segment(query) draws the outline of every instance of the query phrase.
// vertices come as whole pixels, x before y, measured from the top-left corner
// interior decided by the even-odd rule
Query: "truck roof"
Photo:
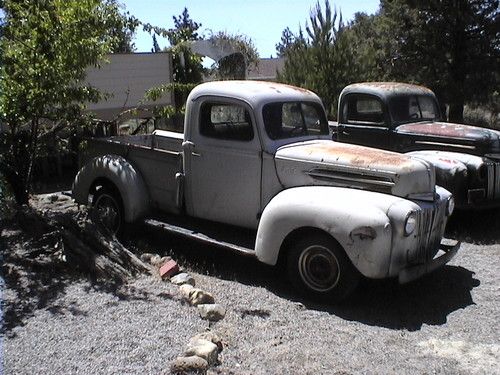
[[[247,81],[230,80],[232,81],[216,81],[203,83],[195,87],[191,92],[189,96],[188,101],[196,99],[203,96],[220,96],[229,97],[245,101],[255,107],[273,101],[313,101],[321,103],[321,101],[317,95],[309,90],[275,82],[257,81],[245,80]]]
[[[392,96],[404,94],[434,95],[430,89],[422,86],[412,84],[395,82],[365,82],[361,83],[352,84],[344,88],[341,93],[341,96],[351,93],[363,93],[375,95],[381,98],[385,99]]]

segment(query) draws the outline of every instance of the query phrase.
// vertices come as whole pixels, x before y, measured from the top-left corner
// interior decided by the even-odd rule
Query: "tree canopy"
[[[441,100],[449,104],[449,121],[462,122],[465,102],[485,102],[499,86],[500,46],[500,2],[496,0],[427,0],[423,1],[401,0],[382,0],[379,17],[381,23],[387,23],[385,37],[390,42],[388,53],[392,62],[389,66],[391,77],[395,79],[403,79],[409,76],[413,80],[429,86],[436,91]]]
[[[332,106],[343,85],[351,82],[385,80],[412,82],[427,86],[435,91],[442,104],[448,104],[450,121],[463,122],[464,103],[485,104],[498,109],[500,52],[500,2],[496,0],[381,0],[379,11],[375,15],[357,14],[349,24],[343,25],[340,19],[335,23],[336,12],[332,12],[326,0],[324,13],[317,2],[306,24],[306,34],[300,29],[295,35],[287,27],[283,32],[281,40],[276,46],[278,54],[287,58],[281,80],[315,90],[323,99],[330,113],[334,113]]]
[[[78,124],[82,117],[81,112],[84,107],[84,103],[99,100],[100,92],[84,83],[85,71],[88,66],[96,66],[102,61],[105,54],[114,50],[122,40],[119,33],[113,33],[117,25],[122,25],[123,18],[115,1],[85,0],[4,0],[1,4],[4,15],[1,21],[0,58],[0,121],[6,125],[7,131],[0,134],[0,171],[12,187],[18,203],[27,203],[33,163],[40,140],[54,129],[62,126]]]
[[[279,54],[286,58],[284,69],[278,77],[279,80],[313,90],[321,97],[330,116],[335,116],[338,94],[343,87],[350,82],[355,73],[356,66],[351,63],[352,50],[350,50],[344,32],[345,26],[342,20],[341,13],[331,9],[329,2],[325,1],[324,13],[319,3],[312,9],[308,20],[305,26],[305,34],[301,27],[297,34],[292,34],[288,28],[283,31],[281,42],[277,46]]]

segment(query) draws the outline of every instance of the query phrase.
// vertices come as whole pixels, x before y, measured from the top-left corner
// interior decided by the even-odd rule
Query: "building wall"
[[[167,94],[156,102],[146,102],[142,103],[145,92],[153,87],[172,82],[172,59],[170,53],[145,53],[115,54],[107,55],[108,63],[103,63],[100,68],[88,68],[87,73],[87,82],[101,91],[112,95],[106,100],[88,104],[88,111],[92,112],[96,118],[106,121],[114,120],[121,112],[139,106],[139,113],[126,115],[125,118],[150,117],[150,112],[146,111],[156,105],[164,105],[173,104],[173,98],[171,94]]]

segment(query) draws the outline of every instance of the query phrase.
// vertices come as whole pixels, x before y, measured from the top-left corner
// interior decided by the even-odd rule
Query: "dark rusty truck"
[[[389,82],[371,82],[348,85],[340,94],[338,124],[332,127],[334,140],[355,144],[369,146],[404,153],[424,159],[435,166],[437,183],[453,193],[458,208],[487,208],[500,206],[500,131],[466,125],[444,122],[437,100],[433,92],[425,87],[409,84]]]

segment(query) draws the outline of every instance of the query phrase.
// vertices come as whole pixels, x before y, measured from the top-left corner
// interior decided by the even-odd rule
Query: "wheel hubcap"
[[[327,248],[322,246],[314,245],[307,248],[300,254],[298,267],[300,275],[304,283],[311,289],[320,292],[326,292],[332,289],[337,285],[340,275],[340,270],[338,261],[335,255]]]
[[[120,213],[117,203],[114,198],[106,194],[102,194],[97,200],[95,204],[95,209],[97,220],[100,224],[113,233],[117,233],[119,229],[121,220]]]

